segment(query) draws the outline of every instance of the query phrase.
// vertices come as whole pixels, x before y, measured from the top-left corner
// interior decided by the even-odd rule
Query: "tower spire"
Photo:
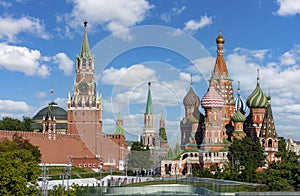
[[[191,87],[193,85],[192,74],[190,74],[191,79],[190,84]]]
[[[146,114],[153,114],[152,99],[150,85],[151,87],[151,83],[149,80],[148,85],[148,94],[147,99],[146,110]]]
[[[260,81],[259,74],[259,67],[257,70],[257,84],[259,84],[259,79]]]
[[[80,57],[89,57],[91,56],[88,42],[87,32],[86,27],[87,29],[87,23],[88,23],[85,19],[84,24],[84,33],[82,45],[80,55]]]

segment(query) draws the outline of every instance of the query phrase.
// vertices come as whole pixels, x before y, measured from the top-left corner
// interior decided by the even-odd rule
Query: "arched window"
[[[265,140],[263,138],[261,142],[262,146],[263,148],[265,145]]]
[[[186,159],[188,156],[188,154],[184,154],[182,158],[182,160]]]
[[[269,139],[268,142],[268,147],[272,147],[272,139]]]

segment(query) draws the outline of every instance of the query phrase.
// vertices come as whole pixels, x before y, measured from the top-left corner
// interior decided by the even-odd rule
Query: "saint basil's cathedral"
[[[207,167],[216,164],[220,167],[228,162],[227,156],[228,152],[228,147],[234,138],[250,137],[254,141],[259,141],[262,146],[268,162],[279,161],[275,154],[278,150],[278,140],[271,107],[271,97],[265,95],[260,86],[259,79],[259,69],[258,72],[257,83],[254,90],[245,101],[240,94],[240,82],[238,85],[237,95],[234,99],[234,94],[232,86],[232,82],[223,55],[223,47],[225,40],[220,33],[216,40],[217,46],[217,55],[214,68],[209,82],[209,86],[207,92],[201,100],[194,90],[191,83],[189,91],[182,101],[185,108],[185,117],[180,121],[181,135],[181,148],[187,151],[194,148],[200,149],[196,156],[199,156],[200,166]],[[202,114],[199,110],[200,104],[206,114]],[[250,114],[246,116],[247,109],[250,108]],[[181,171],[179,166],[178,171]]]

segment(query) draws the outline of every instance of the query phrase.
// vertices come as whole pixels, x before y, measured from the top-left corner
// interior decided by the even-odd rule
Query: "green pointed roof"
[[[165,141],[169,140],[167,139],[167,135],[165,129],[166,128],[160,128],[159,130],[159,134],[160,138],[164,141]]]
[[[176,143],[174,151],[175,156],[176,156],[180,155],[183,151],[181,148],[179,143],[178,142],[177,140]]]
[[[116,120],[119,121],[123,120],[120,114],[120,113],[119,111],[118,116]]]
[[[124,130],[123,126],[117,123],[116,125],[115,134],[120,134],[124,135]],[[116,120],[118,123],[118,121],[122,121],[123,123],[123,120],[120,114],[120,111]]]
[[[87,21],[85,21],[84,24],[84,34],[81,50],[80,55],[81,59],[83,57],[88,58],[86,57],[91,57],[89,46],[87,34],[86,28],[87,26]]]
[[[153,114],[152,99],[150,87],[151,83],[150,81],[148,84],[149,87],[148,90],[147,102],[146,107],[146,113],[144,114]]]
[[[171,146],[167,152],[165,159],[169,160],[173,160],[174,158],[174,153],[172,147],[171,149]]]

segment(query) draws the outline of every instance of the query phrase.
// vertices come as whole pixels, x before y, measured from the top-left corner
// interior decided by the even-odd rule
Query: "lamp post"
[[[47,173],[48,169],[46,168],[45,163],[42,170],[43,171],[42,176],[43,174],[42,179],[42,196],[46,196],[48,195],[48,191],[47,187],[48,183],[48,178]]]

